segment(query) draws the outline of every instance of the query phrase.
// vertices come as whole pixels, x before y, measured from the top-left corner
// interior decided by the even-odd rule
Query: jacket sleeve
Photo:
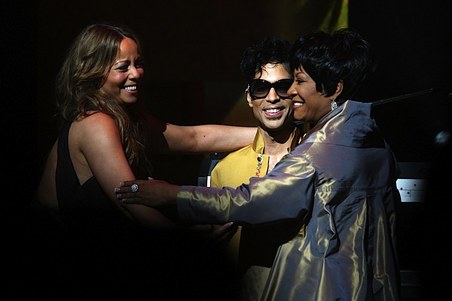
[[[296,218],[301,214],[311,211],[314,195],[315,171],[309,161],[297,151],[293,151],[279,162],[271,172],[262,178],[252,177],[249,184],[244,184],[236,188],[229,187],[219,188],[191,186],[182,186],[178,194],[177,204],[179,216],[185,221],[215,223],[222,223],[231,221],[241,224],[247,223],[254,224],[269,222],[278,220]]]

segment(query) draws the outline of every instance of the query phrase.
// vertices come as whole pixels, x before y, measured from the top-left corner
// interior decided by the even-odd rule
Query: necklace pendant
[[[260,170],[262,166],[263,158],[262,154],[258,154],[257,160],[256,175],[258,178],[260,175]]]

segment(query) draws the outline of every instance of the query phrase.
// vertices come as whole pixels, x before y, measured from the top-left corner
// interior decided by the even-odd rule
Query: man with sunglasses
[[[289,57],[290,43],[275,38],[267,38],[245,50],[240,64],[241,70],[249,83],[245,91],[248,104],[258,122],[258,129],[253,144],[231,153],[219,161],[212,171],[211,176],[211,186],[216,187],[231,186],[235,187],[248,182],[251,177],[261,177],[266,175],[276,164],[279,160],[293,149],[299,142],[302,132],[294,122],[292,100],[287,92],[293,81],[289,63]],[[259,300],[278,246],[286,240],[281,234],[291,231],[281,231],[281,227],[292,227],[289,222],[283,223],[267,225],[240,226],[228,245],[227,250],[236,264],[239,272],[242,276],[242,285],[243,301]]]

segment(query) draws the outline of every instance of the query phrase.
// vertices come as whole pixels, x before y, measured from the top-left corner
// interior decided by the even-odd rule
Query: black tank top
[[[237,284],[232,281],[235,286],[227,285],[233,278],[228,264],[223,264],[224,260],[209,244],[200,239],[195,239],[185,231],[174,231],[150,230],[129,219],[117,208],[103,191],[95,177],[80,185],[71,160],[68,145],[68,135],[71,124],[67,123],[61,130],[58,143],[58,154],[56,174],[56,187],[61,219],[69,230],[64,232],[62,256],[68,259],[64,266],[70,266],[70,270],[60,273],[67,276],[58,280],[67,296],[75,295],[80,300],[90,299],[111,300],[236,300],[230,295],[235,295]],[[225,298],[218,299],[219,295]]]
[[[56,171],[56,189],[59,208],[62,220],[71,230],[87,232],[99,231],[109,233],[125,228],[133,227],[133,223],[116,207],[104,192],[95,177],[92,177],[81,186],[79,182],[69,153],[68,140],[69,131],[71,124],[67,122],[61,130],[58,142],[58,155]]]

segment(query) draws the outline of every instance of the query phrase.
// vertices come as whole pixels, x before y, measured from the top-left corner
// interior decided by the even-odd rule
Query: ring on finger
[[[134,193],[138,192],[139,188],[138,184],[135,183],[131,185],[131,191]]]

